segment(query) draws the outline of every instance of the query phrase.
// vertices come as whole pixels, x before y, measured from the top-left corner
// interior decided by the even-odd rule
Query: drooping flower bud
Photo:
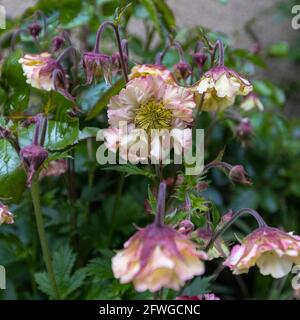
[[[8,207],[2,204],[0,204],[0,225],[4,224],[12,224],[14,223],[14,219],[13,214],[9,211]]]
[[[233,274],[239,274],[248,273],[249,269],[257,264],[261,274],[266,275],[270,275],[275,278],[280,278],[290,273],[293,264],[299,265],[300,261],[300,237],[296,236],[291,233],[286,233],[278,229],[264,226],[255,230],[244,239],[240,245],[235,245],[232,249],[230,255],[223,264],[229,267],[233,272]]]
[[[122,71],[122,67],[121,60],[119,52],[114,52],[111,57],[112,71],[114,73],[121,73]],[[123,52],[123,56],[125,67],[129,66],[128,65],[128,56],[124,53]]]
[[[28,27],[28,29],[32,37],[35,39],[38,37],[42,29],[41,25],[39,23],[35,22],[31,24]]]
[[[1,126],[0,127],[0,139],[5,139],[9,137],[10,137],[11,133],[10,130]]]
[[[34,175],[43,163],[47,158],[48,154],[47,150],[40,146],[35,144],[31,144],[31,145],[26,146],[21,149],[20,154],[22,160],[27,174],[27,182],[29,186],[31,186],[32,180]]]
[[[64,38],[60,36],[55,36],[57,37],[54,37],[52,41],[52,45],[54,52],[58,51],[60,49],[64,46],[65,42]]]
[[[181,221],[178,227],[178,232],[181,234],[187,235],[193,231],[194,229],[194,225],[190,220],[186,219],[182,221]]]
[[[203,67],[206,62],[208,57],[207,56],[206,54],[201,51],[194,53],[193,56],[194,61],[199,69],[200,70],[202,70]]]
[[[82,61],[83,67],[85,71],[88,85],[89,84],[91,84],[93,80],[94,80],[103,75],[107,83],[111,83],[112,71],[112,64],[111,57],[108,55],[100,53],[92,52],[86,52],[83,56]]]
[[[229,177],[232,182],[235,182],[240,183],[246,185],[251,185],[252,183],[247,176],[247,174],[243,166],[241,165],[234,165],[229,172]]]
[[[236,132],[239,138],[243,140],[244,140],[250,137],[253,131],[252,125],[251,122],[249,118],[243,118],[240,122],[236,129]]]
[[[184,62],[183,60],[178,63],[174,65],[173,70],[174,68],[174,74],[177,79],[181,79],[184,80],[188,78],[192,73],[192,69],[190,65],[185,61]]]

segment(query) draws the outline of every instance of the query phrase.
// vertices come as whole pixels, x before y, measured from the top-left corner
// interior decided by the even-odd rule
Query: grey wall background
[[[251,19],[255,18],[253,29],[265,47],[280,41],[286,41],[292,44],[300,37],[300,30],[293,30],[291,26],[292,13],[289,18],[282,19],[275,14],[278,0],[228,0],[227,5],[222,5],[216,0],[167,0],[168,4],[172,7],[175,13],[177,21],[178,27],[188,27],[198,25],[210,28],[216,31],[221,31],[229,35],[234,46],[238,47],[247,48],[251,46],[252,42],[245,30],[245,24]],[[258,76],[272,78],[279,84],[286,83],[292,80],[296,81],[300,81],[300,67],[285,61],[268,59],[269,68]],[[0,0],[0,4],[5,6],[8,17],[15,17],[19,15],[28,7],[34,4],[37,0]],[[296,94],[288,99],[286,106],[286,113],[292,116],[300,115],[300,108],[299,103],[300,97],[300,93]],[[131,27],[132,31],[140,30],[134,23]]]

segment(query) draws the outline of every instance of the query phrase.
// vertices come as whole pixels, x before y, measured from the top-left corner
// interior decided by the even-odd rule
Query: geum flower
[[[35,88],[44,90],[49,91],[59,89],[57,88],[66,89],[67,87],[67,80],[65,72],[60,63],[53,59],[49,53],[45,52],[39,54],[26,54],[23,58],[19,59],[19,62],[22,66],[23,72],[27,79],[26,82]]]
[[[125,243],[123,250],[119,251],[112,261],[112,266],[115,277],[120,279],[120,283],[127,283],[132,281],[137,291],[143,291],[148,290],[154,292],[163,288],[170,288],[175,290],[179,290],[187,280],[191,279],[196,275],[200,275],[204,273],[204,264],[202,260],[207,259],[204,252],[197,251],[195,245],[183,235],[168,226],[159,226],[152,224],[139,231]]]
[[[300,264],[300,237],[282,231],[278,229],[264,226],[255,230],[244,239],[240,245],[234,246],[229,257],[225,260],[224,265],[228,266],[233,272],[233,274],[238,274],[247,273],[250,267],[257,265],[262,275],[270,275],[276,278],[280,278],[288,274],[291,270],[293,264]]]
[[[160,77],[145,76],[131,80],[123,90],[116,96],[112,97],[108,106],[108,120],[110,127],[104,131],[104,136],[106,145],[111,151],[116,152],[119,148],[122,159],[127,159],[131,162],[136,162],[144,160],[150,156],[156,159],[163,159],[170,151],[174,147],[175,153],[180,154],[184,150],[189,149],[191,145],[191,131],[190,127],[193,121],[192,113],[195,106],[193,94],[189,90],[182,87],[174,86],[168,84]],[[135,145],[140,142],[140,148],[138,153],[135,148],[133,151],[129,148]],[[149,155],[149,146],[151,146]],[[127,126],[123,126],[124,122]]]
[[[8,207],[2,204],[0,204],[0,225],[4,224],[12,224],[14,223],[13,214],[9,211]]]
[[[129,75],[129,79],[133,79],[141,77],[150,76],[158,76],[162,78],[165,82],[172,85],[176,85],[176,82],[174,77],[171,71],[166,68],[165,66],[158,64],[139,64],[141,65],[136,65],[131,69],[131,73]]]
[[[253,90],[252,86],[249,81],[243,78],[236,72],[224,66],[216,66],[207,71],[197,83],[193,87],[193,91],[200,96],[204,95],[202,110],[205,111],[221,111],[230,106],[234,104],[236,96],[240,95],[245,96],[249,94]]]

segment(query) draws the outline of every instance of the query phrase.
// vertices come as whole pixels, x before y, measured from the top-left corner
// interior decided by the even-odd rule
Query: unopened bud
[[[188,63],[184,61],[180,61],[180,62],[174,65],[174,73],[177,78],[182,79],[186,79],[192,74],[192,70],[190,65]]]
[[[242,139],[248,138],[252,134],[253,130],[251,122],[248,118],[243,118],[236,129],[237,135]]]
[[[9,211],[8,207],[2,204],[0,204],[0,225],[4,224],[13,224],[14,222],[14,218],[13,214]]]
[[[34,144],[32,144],[21,149],[20,154],[22,160],[27,174],[27,182],[29,186],[31,186],[32,180],[34,175],[48,156],[48,152],[42,147],[38,145]]]
[[[199,69],[202,69],[204,65],[207,60],[207,55],[200,51],[198,52],[197,52],[193,54],[193,58]]]
[[[243,166],[241,165],[237,165],[233,166],[229,173],[229,177],[232,182],[235,182],[240,183],[246,185],[250,185],[252,184],[250,180],[248,178]]]
[[[182,234],[186,235],[190,233],[194,230],[194,225],[190,220],[186,219],[182,221],[181,221],[178,228],[178,232]]]
[[[28,29],[32,37],[35,39],[38,37],[42,29],[41,25],[38,23],[35,22],[31,24],[28,27]]]
[[[53,38],[52,43],[53,49],[55,52],[62,48],[64,46],[65,42],[64,38],[59,36],[57,36]]]

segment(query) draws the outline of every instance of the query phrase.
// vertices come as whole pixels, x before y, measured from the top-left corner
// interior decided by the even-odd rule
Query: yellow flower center
[[[167,129],[171,128],[172,116],[172,112],[168,109],[166,109],[163,103],[158,101],[154,99],[151,99],[145,103],[141,104],[139,109],[137,110],[135,118],[135,123],[136,127],[148,131],[152,129]]]

